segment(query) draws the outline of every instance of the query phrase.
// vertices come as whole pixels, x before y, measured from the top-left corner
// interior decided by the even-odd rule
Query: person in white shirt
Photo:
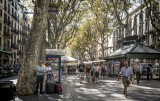
[[[99,77],[100,67],[99,68],[98,64],[95,64],[94,70],[95,74],[95,84],[97,82]]]
[[[134,68],[135,68],[136,74],[137,84],[139,85],[141,75],[142,71],[142,67],[143,68],[141,64],[140,66],[140,61],[137,61],[137,63]]]
[[[46,86],[47,74],[52,74],[52,70],[50,66],[50,64],[51,63],[47,62],[44,68],[45,70],[44,83],[43,87],[43,91],[44,93],[46,89],[45,88]]]
[[[42,89],[43,91],[43,85],[44,75],[45,71],[42,65],[42,61],[39,61],[37,66],[36,67],[36,76],[37,74],[36,83],[36,93],[35,91],[36,95],[38,95],[38,91],[39,85],[40,83],[40,94],[43,94]]]
[[[125,66],[121,68],[121,69],[120,73],[118,77],[118,82],[120,77],[122,74],[122,82],[124,86],[124,94],[127,98],[127,87],[128,87],[130,83],[129,78],[132,80],[133,71],[131,67],[128,66],[128,62],[125,62],[124,64]]]

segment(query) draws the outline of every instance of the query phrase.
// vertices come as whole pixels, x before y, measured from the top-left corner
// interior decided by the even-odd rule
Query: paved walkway
[[[135,84],[131,84],[129,88],[128,89],[128,98],[126,98],[123,94],[123,86],[121,82],[122,81],[117,81],[117,78],[108,78],[102,79],[98,82],[100,83],[92,83],[88,84],[85,80],[82,84],[79,83],[79,79],[78,75],[64,75],[62,79],[62,86],[63,92],[60,94],[46,94],[42,95],[26,96],[20,96],[15,98],[15,101],[160,101],[160,80],[153,80],[147,81],[149,80],[143,80],[141,81],[139,86]],[[7,78],[7,80],[11,80],[15,82],[16,84],[16,77],[10,77],[12,78]]]
[[[121,82],[122,81],[117,81],[117,77],[116,79],[112,78],[102,79],[98,82],[100,83],[93,83],[89,84],[86,82],[82,83],[84,84],[79,84],[79,83],[78,75],[73,76],[67,76],[68,82],[70,86],[74,101],[160,101],[160,81],[156,80],[152,80],[152,81],[145,80],[141,81],[139,86],[135,84],[131,84],[129,88],[128,89],[128,98],[126,98],[123,94],[123,86]]]

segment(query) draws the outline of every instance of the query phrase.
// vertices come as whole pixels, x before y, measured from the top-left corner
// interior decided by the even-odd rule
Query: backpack
[[[57,85],[56,83],[55,88],[56,93],[61,93],[62,92],[62,88],[58,83]]]

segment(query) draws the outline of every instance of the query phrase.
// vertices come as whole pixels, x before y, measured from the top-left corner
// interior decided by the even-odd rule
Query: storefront
[[[112,70],[116,71],[116,72],[114,72],[113,71],[113,75],[118,75],[116,74],[118,69],[119,73],[120,71],[120,69],[123,64],[124,61],[129,61],[129,63],[134,62],[135,64],[138,59],[143,67],[142,74],[142,78],[147,78],[147,68],[148,64],[151,64],[153,66],[154,70],[153,75],[153,79],[160,79],[160,64],[159,66],[160,60],[160,52],[151,48],[148,47],[142,44],[138,44],[136,45],[131,45],[122,47],[124,48],[119,49],[113,53],[103,59],[107,59],[108,61],[112,61],[111,70],[111,74],[112,72]],[[120,62],[115,62],[118,61]],[[110,56],[110,60],[109,58]],[[120,64],[117,64],[118,63]]]

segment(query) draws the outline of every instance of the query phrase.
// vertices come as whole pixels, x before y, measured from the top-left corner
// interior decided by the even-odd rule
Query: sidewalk
[[[135,84],[131,84],[129,88],[128,89],[128,98],[126,98],[123,94],[123,86],[121,80],[117,82],[117,78],[103,78],[97,83],[91,82],[93,83],[88,84],[85,79],[81,85],[79,82],[79,76],[76,74],[72,74],[70,75],[63,75],[62,77],[62,81],[61,85],[63,90],[61,94],[48,94],[28,96],[21,96],[15,97],[15,101],[160,101],[160,80],[142,80],[140,81],[140,85]],[[17,79],[16,75],[15,77],[8,78],[0,80],[0,81],[5,80],[9,80],[14,81],[15,84],[16,82],[16,77]]]
[[[47,94],[39,95],[41,94],[30,96],[16,96],[14,101],[73,101],[72,95],[71,94],[70,89],[69,87],[65,76],[62,76],[62,84],[61,82],[62,90],[63,90],[61,94]],[[2,79],[0,79],[0,81],[7,81],[9,80],[14,82],[15,85],[17,82],[17,76],[15,76],[11,77]]]

